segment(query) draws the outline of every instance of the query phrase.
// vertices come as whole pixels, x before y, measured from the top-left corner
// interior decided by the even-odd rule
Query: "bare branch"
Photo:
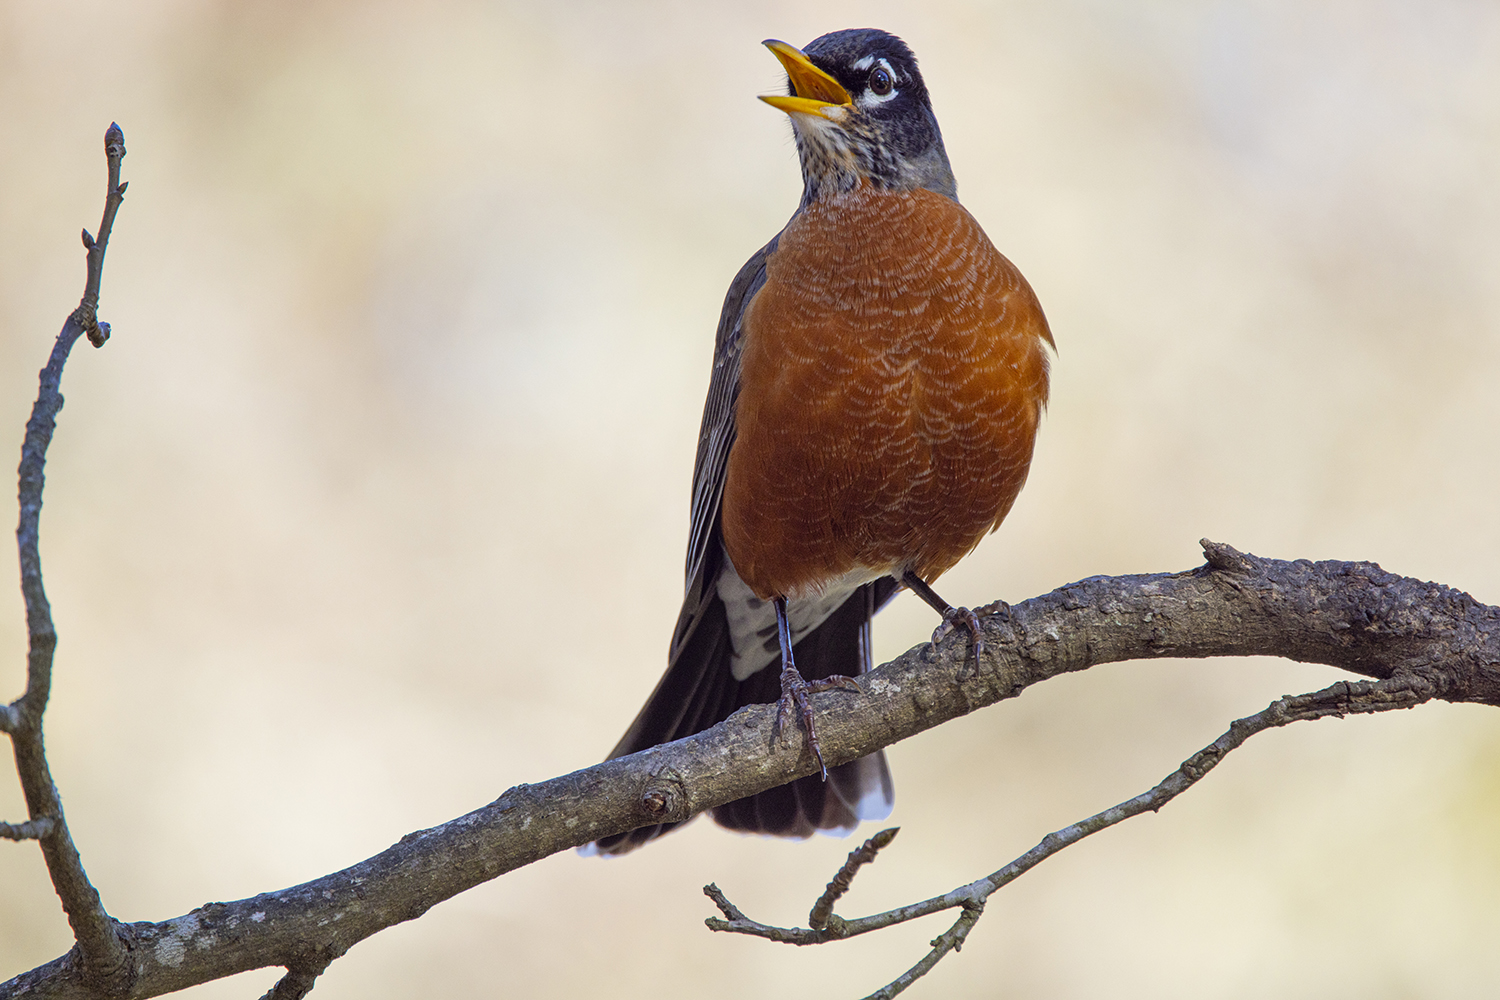
[[[933,950],[911,969],[866,1000],[896,996],[951,951],[957,951],[980,916],[989,896],[1053,855],[1091,835],[1139,814],[1157,811],[1193,785],[1254,734],[1300,721],[1411,708],[1434,697],[1430,683],[1403,673],[1379,682],[1339,682],[1318,692],[1281,698],[1256,715],[1235,721],[1222,736],[1198,752],[1149,791],[1044,837],[1034,848],[992,874],[939,897],[854,920],[834,918],[823,928],[817,919],[823,900],[815,907],[808,928],[784,928],[762,924],[745,917],[715,885],[709,893],[727,919],[710,918],[706,923],[712,930],[750,935],[781,943],[804,945],[825,943],[875,931],[955,907],[965,910],[953,927],[932,942]],[[858,867],[855,859],[877,839],[855,852],[839,875]]]
[[[113,122],[105,134],[105,149],[108,167],[108,183],[106,199],[97,239],[84,230],[82,234],[83,243],[88,253],[88,275],[85,291],[78,308],[72,317],[87,335],[94,348],[102,347],[110,334],[109,324],[97,321],[97,310],[101,288],[103,263],[114,220],[128,185],[120,181],[121,160],[126,153],[123,131]]]
[[[284,976],[260,1000],[302,1000],[313,988],[317,979],[337,955],[330,955],[292,966]]]
[[[39,524],[46,457],[63,399],[59,389],[63,368],[77,339],[86,334],[98,347],[108,336],[107,325],[98,324],[96,315],[105,249],[125,186],[119,182],[120,161],[125,153],[122,131],[113,123],[104,137],[110,185],[98,240],[85,235],[88,257],[86,288],[79,306],[66,320],[40,377],[39,393],[26,428],[18,474],[20,516],[17,531],[22,591],[26,607],[29,642],[27,689],[4,716],[3,725],[12,738],[16,766],[32,823],[48,827],[38,838],[50,875],[74,933],[85,981],[117,992],[129,985],[130,968],[117,930],[85,872],[66,823],[60,799],[46,759],[42,722],[50,694],[53,658],[57,638],[43,584],[39,550]]]
[[[15,824],[0,822],[0,839],[7,839],[17,841],[32,839],[39,839],[50,834],[54,827],[54,821],[49,818],[42,818]]]
[[[716,884],[712,883],[704,886],[703,892],[719,907],[725,918],[731,921],[743,921],[747,920],[741,911],[730,902]],[[711,918],[706,922],[710,928],[714,929],[715,918]]]
[[[895,980],[868,996],[865,1000],[886,1000],[899,994],[929,971],[950,952],[960,951],[968,935],[984,912],[984,902],[971,900],[963,903],[961,916],[948,930],[931,942],[931,951],[920,961]]]
[[[874,861],[879,852],[893,841],[900,828],[888,828],[867,839],[861,847],[850,853],[846,862],[829,882],[823,895],[817,900],[809,914],[809,927],[818,930],[826,928],[833,913],[833,906],[849,888],[855,875],[861,867]]]
[[[1090,578],[983,618],[988,650],[976,665],[962,635],[935,647],[924,643],[858,680],[863,693],[815,695],[824,755],[830,765],[848,761],[1018,693],[1034,683],[1101,663],[1163,656],[1276,655],[1332,665],[1379,681],[1402,675],[1396,685],[1371,688],[1371,699],[1429,698],[1500,706],[1500,611],[1447,587],[1388,574],[1373,564],[1266,560],[1205,542],[1211,564],[1177,574]],[[747,707],[705,733],[534,785],[515,787],[489,805],[439,827],[413,834],[366,862],[296,887],[230,903],[214,903],[169,921],[126,925],[134,974],[132,997],[154,996],[254,968],[298,965],[309,954],[336,955],[386,926],[416,917],[446,898],[550,854],[646,824],[676,820],[815,771],[817,764],[803,743],[772,741],[775,705]],[[90,997],[71,954],[0,986],[0,996]],[[1350,696],[1330,696],[1327,704],[1344,711],[1362,710],[1358,685],[1347,685]],[[976,898],[973,890],[941,897],[951,907]],[[1311,709],[1298,703],[1286,706],[1289,717]]]

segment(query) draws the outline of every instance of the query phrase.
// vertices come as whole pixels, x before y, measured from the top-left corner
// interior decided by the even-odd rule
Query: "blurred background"
[[[1203,535],[1275,558],[1366,559],[1500,603],[1500,7],[1488,2],[1047,2],[423,3],[6,0],[0,7],[0,429],[15,455],[47,350],[84,283],[79,227],[96,227],[104,193],[103,131],[113,119],[126,131],[129,190],[110,248],[101,315],[115,326],[106,350],[76,349],[48,471],[42,557],[61,638],[46,736],[75,837],[113,915],[151,921],[324,875],[529,782],[591,764],[609,750],[659,676],[681,593],[689,479],[717,312],[730,277],[794,210],[801,186],[785,117],[753,99],[784,84],[762,41],[874,24],[903,35],[920,55],[965,203],[1039,291],[1061,350],[1030,485],[1001,531],[943,581],[951,601],[1020,600],[1088,575],[1189,569]],[[1408,713],[1311,724],[1258,737],[1183,799],[1072,849],[1001,893],[972,937],[911,996],[1477,998],[1500,977],[1500,714],[1438,704]],[[743,839],[702,822],[619,862],[552,856],[358,945],[319,981],[316,997],[862,997],[918,960],[946,917],[826,948],[795,950],[705,931],[710,879],[757,919],[796,924],[853,842]],[[1146,789],[1237,718],[1338,675],[1271,659],[1119,664],[1064,678],[891,749],[902,837],[840,905],[848,916],[946,891],[1001,866],[1049,831]],[[72,942],[34,845],[0,844],[0,978],[55,958]],[[22,691],[24,631],[19,593],[0,587],[0,697]],[[881,659],[925,639],[934,616],[905,596],[875,626]],[[257,996],[281,974],[267,969],[192,991],[201,998]],[[0,819],[24,818],[15,779],[0,772]]]

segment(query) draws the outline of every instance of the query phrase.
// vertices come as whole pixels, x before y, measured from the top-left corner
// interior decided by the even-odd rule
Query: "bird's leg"
[[[948,635],[960,622],[970,635],[976,663],[985,650],[977,613],[967,608],[957,608],[949,604],[909,568],[901,575],[901,582],[941,615],[942,621],[931,637],[935,645]],[[980,611],[998,610],[997,603]]]
[[[808,737],[808,743],[819,766],[823,781],[828,777],[814,723],[814,714],[807,695],[836,688],[841,688],[859,691],[857,683],[850,677],[839,675],[807,682],[794,663],[792,635],[785,597],[777,596],[773,600],[777,618],[778,637],[783,665],[780,680],[782,692],[774,732],[781,733],[795,708]]]

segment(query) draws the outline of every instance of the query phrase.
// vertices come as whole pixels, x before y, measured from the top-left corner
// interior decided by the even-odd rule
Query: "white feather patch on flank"
[[[734,680],[741,681],[766,667],[781,662],[775,610],[772,602],[759,599],[739,576],[726,553],[717,583],[718,596],[724,602],[733,651],[731,670]],[[820,625],[860,586],[886,575],[885,571],[859,568],[829,582],[821,592],[788,599],[788,617],[794,644]]]

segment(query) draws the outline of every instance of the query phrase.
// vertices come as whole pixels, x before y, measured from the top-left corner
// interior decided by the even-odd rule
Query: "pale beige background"
[[[1089,574],[1187,569],[1203,534],[1274,557],[1363,558],[1500,603],[1500,194],[1500,6],[1482,2],[836,2],[619,4],[0,2],[0,447],[15,449],[50,342],[82,286],[78,227],[98,223],[104,127],[124,126],[130,191],[110,251],[103,310],[116,339],[75,353],[49,475],[42,548],[61,641],[47,736],[75,835],[113,914],[153,920],[322,875],[527,782],[593,763],[610,747],[658,676],[680,593],[688,481],[714,323],[729,277],[793,209],[800,187],[786,121],[753,98],[782,84],[760,41],[873,23],[903,34],[921,56],[966,204],[1039,290],[1062,352],[1031,483],[1003,530],[943,582],[953,601],[1017,600]],[[1068,852],[996,899],[969,944],[913,995],[932,997],[1492,997],[1500,969],[1500,714],[1435,706],[1261,736],[1183,800]],[[714,879],[756,917],[796,923],[850,843],[744,840],[701,823],[621,862],[554,856],[358,946],[321,980],[316,997],[857,997],[916,960],[938,921],[820,950],[709,935],[700,885]],[[942,891],[996,867],[1051,829],[1143,790],[1237,717],[1336,674],[1268,660],[1118,665],[1067,678],[892,749],[902,838],[847,899],[849,914]],[[34,845],[0,845],[0,975],[53,958],[70,943]],[[21,600],[0,587],[0,697],[22,688]],[[933,615],[905,597],[876,624],[885,656],[923,639]],[[251,998],[278,975],[266,969],[194,994]],[[0,776],[0,818],[22,818],[14,780]]]

